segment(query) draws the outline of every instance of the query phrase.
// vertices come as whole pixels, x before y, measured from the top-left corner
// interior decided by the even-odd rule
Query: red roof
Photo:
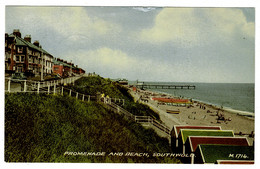
[[[161,102],[174,103],[188,103],[191,102],[187,99],[181,99],[167,98],[153,98],[151,99],[156,100]]]
[[[193,126],[189,125],[185,126],[181,125],[175,125],[174,128],[176,136],[177,138],[181,129],[204,129],[211,130],[209,129],[216,130],[221,130],[221,127],[219,126]]]
[[[215,144],[226,145],[243,146],[249,146],[249,144],[247,140],[247,138],[243,137],[231,137],[207,136],[190,136],[189,139],[190,146],[191,150],[191,152],[194,152],[198,146],[198,145],[203,144]]]

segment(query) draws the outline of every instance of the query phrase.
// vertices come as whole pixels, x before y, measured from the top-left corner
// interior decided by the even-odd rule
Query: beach
[[[160,93],[142,90],[139,89],[133,90],[133,88],[129,88],[132,96],[134,97],[135,101],[141,102],[149,106],[149,107],[160,115],[160,118],[165,125],[171,128],[175,125],[191,125],[214,126],[221,126],[222,130],[233,130],[236,137],[247,137],[250,144],[253,145],[253,139],[251,136],[254,131],[254,116],[250,117],[227,110],[211,105],[196,101],[192,101],[191,104],[184,106],[175,106],[167,104],[162,103],[154,100],[151,98],[173,98],[174,96],[169,95]],[[180,112],[175,114],[171,113],[167,113],[167,110],[175,111],[176,112]]]

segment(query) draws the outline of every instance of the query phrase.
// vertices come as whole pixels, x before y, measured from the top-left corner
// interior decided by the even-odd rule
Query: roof
[[[52,56],[52,55],[43,49],[27,41],[20,37],[16,36],[15,35],[16,39],[16,45],[19,46],[29,46],[29,47],[39,51],[40,52],[44,52],[42,53],[47,54],[51,56]]]
[[[254,147],[252,146],[239,146],[221,145],[199,145],[198,149],[197,150],[200,154],[204,163],[214,163],[218,160],[254,160]]]
[[[198,146],[198,145],[203,144],[212,144],[229,145],[234,145],[245,146],[249,146],[249,145],[248,141],[246,137],[228,137],[210,136],[190,136],[188,140],[190,144],[191,152],[194,152]]]
[[[156,100],[160,102],[175,103],[190,103],[190,100],[186,99],[181,99],[167,98],[153,98],[151,99]]]
[[[65,66],[70,67],[72,68],[73,66],[63,62],[59,61],[55,59],[53,61],[54,65],[61,65]]]
[[[226,136],[233,137],[234,135],[233,131],[231,130],[203,130],[187,129],[181,129],[180,134],[181,135],[183,144],[185,143],[189,136]]]
[[[176,138],[178,138],[178,136],[180,132],[181,129],[201,129],[216,130],[221,130],[221,127],[219,126],[199,126],[183,125],[176,125],[174,126],[174,130],[175,134],[174,132]]]

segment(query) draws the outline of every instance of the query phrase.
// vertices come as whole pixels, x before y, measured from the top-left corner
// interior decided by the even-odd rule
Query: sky
[[[207,8],[155,7],[138,7],[130,6],[104,7],[100,6],[92,7],[64,7],[52,6],[48,7],[34,6],[7,6],[5,16],[5,32],[10,34],[15,29],[19,29],[23,36],[30,34],[33,41],[38,40],[44,49],[57,58],[61,58],[72,62],[88,72],[94,72],[105,78],[125,78],[129,80],[152,81],[181,82],[231,83],[255,83],[255,8]]]

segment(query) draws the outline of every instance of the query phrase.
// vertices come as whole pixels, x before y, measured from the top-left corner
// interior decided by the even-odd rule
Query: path
[[[164,123],[167,126],[171,129],[172,129],[174,125],[180,125],[185,124],[187,123],[183,122],[180,121],[176,118],[172,116],[163,110],[162,110],[155,105],[151,103],[149,101],[147,102],[142,102],[142,103],[147,105],[148,106],[154,111],[159,114],[160,118]],[[134,94],[136,93],[131,90],[130,89],[130,94],[133,96],[135,101],[139,100],[139,94]]]

